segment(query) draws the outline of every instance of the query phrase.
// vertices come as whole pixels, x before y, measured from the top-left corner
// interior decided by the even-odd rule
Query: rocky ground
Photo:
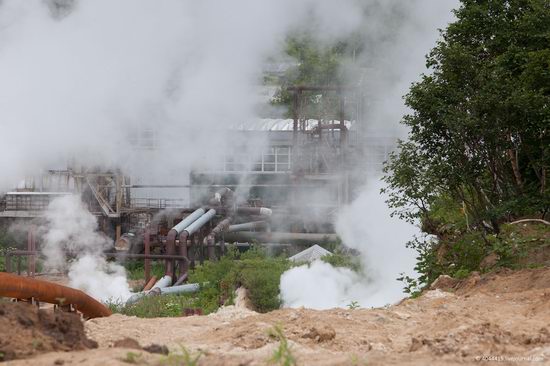
[[[298,365],[452,365],[497,363],[503,365],[537,365],[550,364],[550,268],[515,271],[504,270],[483,276],[476,275],[459,282],[443,278],[432,289],[416,299],[408,299],[388,308],[370,309],[336,309],[321,311],[302,309],[284,309],[265,314],[259,314],[240,307],[229,307],[208,316],[195,316],[176,318],[141,319],[119,315],[91,320],[85,323],[86,335],[100,345],[98,349],[64,352],[50,352],[32,358],[9,362],[10,365],[126,365],[130,363],[146,365],[166,364],[173,365],[185,364],[185,356],[176,356],[187,352],[189,361],[198,356],[200,365],[266,365],[280,347],[280,338],[272,335],[274,327],[279,326],[288,342],[288,348]],[[162,352],[165,345],[172,353],[168,356],[150,352]],[[140,348],[150,346],[147,351]]]

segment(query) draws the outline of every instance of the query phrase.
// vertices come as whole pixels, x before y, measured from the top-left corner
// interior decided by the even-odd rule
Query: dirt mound
[[[163,356],[151,354],[150,346],[165,345],[173,353],[180,352],[183,346],[193,355],[201,354],[198,364],[212,366],[244,365],[255,366],[265,365],[276,353],[281,340],[271,335],[276,326],[281,330],[298,365],[326,366],[331,365],[448,365],[485,364],[482,360],[496,360],[507,365],[548,364],[550,359],[550,268],[514,271],[504,270],[484,275],[475,274],[462,281],[442,279],[436,289],[427,291],[418,298],[405,300],[398,305],[374,309],[335,309],[320,311],[308,309],[282,309],[265,314],[261,314],[236,306],[227,307],[212,315],[171,318],[143,319],[116,314],[108,318],[98,318],[87,321],[85,325],[88,336],[98,342],[102,352],[93,351],[66,353],[51,353],[28,360],[17,361],[13,365],[49,364],[58,359],[75,364],[128,364],[124,360],[129,352],[138,353],[145,364],[156,365]]]
[[[58,311],[44,310],[39,310],[34,306],[27,304],[0,301],[0,357],[0,362],[20,358],[24,358],[51,351],[61,351],[82,350],[97,347],[97,343],[85,337],[83,323],[78,315]]]

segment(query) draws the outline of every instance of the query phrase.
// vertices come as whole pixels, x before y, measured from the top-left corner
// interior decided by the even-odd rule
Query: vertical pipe
[[[31,242],[31,251],[34,253],[36,252],[36,240],[35,227],[31,226],[30,230]],[[35,254],[31,255],[30,258],[30,268],[31,276],[34,277],[36,273],[36,256]]]
[[[166,239],[166,254],[169,255],[175,255],[175,245],[176,237],[178,234],[176,230],[173,229],[169,231],[169,232]],[[166,259],[165,264],[165,275],[174,278],[174,264],[175,264],[174,260],[170,259]]]
[[[192,235],[190,238],[190,244],[188,248],[188,257],[190,262],[189,265],[191,269],[194,269],[195,267],[195,251],[196,247],[195,245],[196,235]]]
[[[116,239],[114,240],[118,241],[120,239],[121,235],[121,225],[122,224],[118,223],[116,225]]]
[[[216,260],[215,249],[215,238],[213,234],[209,234],[205,239],[207,247],[207,252],[208,258],[210,261],[214,261]]]
[[[27,251],[31,252],[32,250],[32,231],[29,227],[27,238]],[[27,259],[27,267],[26,272],[27,270],[27,276],[31,276],[31,256],[28,256]]]
[[[180,235],[179,240],[179,252],[180,256],[188,257],[188,250],[187,245],[188,235],[187,231],[183,231]],[[188,270],[188,262],[183,260],[179,262],[179,270],[180,268],[179,278],[180,278],[186,274]]]
[[[204,228],[202,228],[198,233],[198,240],[199,258],[199,262],[201,266],[204,264],[204,247],[203,243],[204,239]]]
[[[150,255],[150,231],[148,226],[145,230],[144,235],[144,252],[146,256]],[[150,281],[151,277],[151,262],[150,258],[146,258],[144,263],[145,279],[146,283]]]
[[[34,226],[32,229],[32,249],[34,253],[37,253],[36,232]],[[34,277],[36,274],[36,262],[37,256],[38,255],[34,254],[32,256],[32,276]]]

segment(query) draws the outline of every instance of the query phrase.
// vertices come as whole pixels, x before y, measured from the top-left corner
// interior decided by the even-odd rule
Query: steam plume
[[[73,194],[53,199],[45,213],[46,223],[43,227],[43,243],[41,249],[46,258],[45,265],[47,270],[68,271],[69,285],[82,290],[100,300],[124,300],[131,295],[126,278],[125,269],[119,264],[105,261],[103,251],[113,246],[110,239],[98,231],[97,220],[84,205],[79,197]],[[66,257],[72,258],[67,262]]]
[[[341,211],[335,228],[346,246],[359,250],[365,273],[360,275],[345,269],[338,269],[321,262],[288,270],[281,278],[281,294],[284,305],[290,307],[305,306],[320,309],[345,306],[355,301],[363,307],[380,306],[397,301],[404,296],[401,283],[395,280],[402,271],[414,275],[415,252],[405,248],[405,244],[419,231],[415,227],[390,217],[390,212],[384,202],[386,198],[379,193],[382,186],[377,176],[371,176],[362,194],[348,207]],[[398,123],[406,111],[402,98],[409,86],[424,70],[424,56],[435,43],[438,36],[437,28],[443,28],[452,18],[451,9],[459,4],[457,0],[423,0],[408,2],[394,0],[384,1],[367,1],[363,30],[366,41],[361,63],[368,66],[366,77],[368,110],[366,119],[368,136],[375,138],[392,137],[396,140],[407,134]],[[353,77],[357,78],[358,69],[351,67],[346,71]],[[360,162],[356,169],[366,169],[365,165]],[[375,153],[367,147],[367,156]]]

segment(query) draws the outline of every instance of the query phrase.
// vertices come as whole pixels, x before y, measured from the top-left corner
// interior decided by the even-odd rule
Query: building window
[[[225,156],[224,163],[224,171],[229,172],[245,172],[245,171],[274,173],[281,172],[287,172],[291,170],[291,148],[288,146],[282,146],[278,147],[270,147],[262,153],[261,158],[256,161],[250,160],[253,159],[249,155],[236,153],[231,155]]]

